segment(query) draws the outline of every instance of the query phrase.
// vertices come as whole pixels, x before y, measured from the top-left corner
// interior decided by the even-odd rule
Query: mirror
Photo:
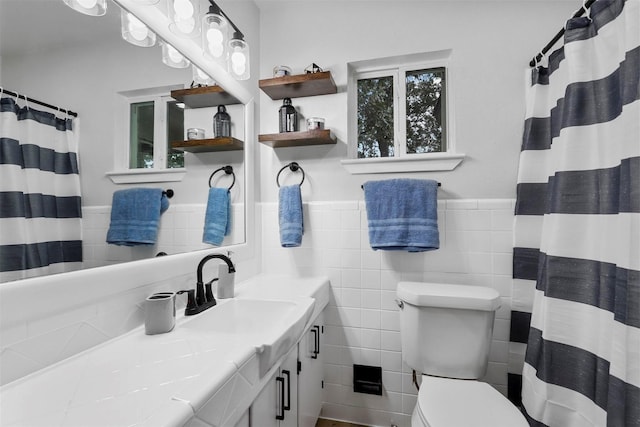
[[[85,16],[69,8],[60,0],[1,0],[0,9],[0,86],[45,102],[78,112],[80,178],[82,189],[84,267],[93,267],[153,257],[160,252],[171,254],[217,247],[201,243],[210,174],[222,166],[232,165],[236,180],[231,192],[233,210],[232,231],[223,241],[222,246],[237,245],[246,242],[246,208],[247,192],[246,161],[252,114],[243,104],[228,106],[227,110],[231,116],[233,137],[245,141],[245,150],[185,154],[185,171],[181,180],[175,180],[180,173],[169,173],[171,181],[145,182],[152,175],[141,173],[142,182],[120,185],[114,183],[108,174],[116,169],[119,154],[117,148],[128,135],[122,131],[122,125],[128,119],[123,97],[142,93],[152,88],[188,87],[192,80],[191,68],[175,69],[162,64],[160,47],[142,48],[131,45],[120,37],[120,8],[115,2],[109,1],[107,15],[100,17]],[[170,208],[161,217],[157,245],[131,247],[107,245],[105,240],[113,191],[136,186],[158,187],[174,190]],[[213,116],[217,110],[216,106],[194,110],[185,109],[184,132],[189,127],[205,128],[206,137],[212,137]],[[215,69],[217,83],[244,103],[252,101],[243,87]],[[219,172],[211,180],[212,186],[229,187],[232,177]],[[135,7],[146,7],[145,13],[159,13],[149,6],[129,5],[124,1],[117,1],[136,14]],[[178,50],[190,40],[177,40],[174,44]],[[45,107],[30,106],[47,111]]]

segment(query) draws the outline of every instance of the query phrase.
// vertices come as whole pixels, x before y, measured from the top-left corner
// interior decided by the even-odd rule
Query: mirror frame
[[[199,258],[212,251],[232,252],[237,260],[247,260],[253,258],[255,254],[255,189],[253,172],[254,168],[255,146],[254,142],[255,136],[254,124],[255,118],[255,101],[251,91],[240,82],[236,80],[221,66],[203,55],[200,45],[193,39],[179,37],[169,30],[170,21],[168,17],[160,7],[163,2],[154,5],[142,4],[133,0],[113,0],[117,5],[133,14],[152,30],[160,38],[170,44],[195,65],[210,76],[218,84],[244,104],[245,137],[244,146],[244,165],[245,199],[244,203],[245,217],[245,236],[244,243],[224,246],[220,248],[212,248],[192,251],[188,254],[194,254]],[[143,260],[137,262],[154,261],[160,261],[159,260]]]

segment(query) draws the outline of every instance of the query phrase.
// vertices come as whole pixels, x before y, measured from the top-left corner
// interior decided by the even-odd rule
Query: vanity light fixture
[[[202,47],[205,56],[213,60],[225,68],[238,80],[247,80],[250,76],[249,47],[242,33],[229,17],[222,10],[213,0],[209,0],[210,5],[208,13],[204,17],[202,23]],[[233,29],[232,37],[229,36],[230,29]]]
[[[214,3],[212,3],[207,14],[203,17],[202,24],[202,46],[204,55],[208,58],[213,60],[226,68],[227,59],[228,27],[229,27],[227,19],[223,15],[221,9]]]
[[[234,36],[229,43],[230,52],[229,71],[237,80],[249,80],[250,74],[249,45],[244,40],[241,33],[234,32]]]
[[[63,0],[66,5],[79,12],[87,15],[96,16],[102,16],[106,14],[107,7],[106,0]]]
[[[168,0],[167,12],[171,22],[169,29],[175,34],[181,37],[194,38],[198,36],[200,31],[199,8],[199,0]]]
[[[162,59],[163,63],[170,67],[175,68],[186,68],[190,65],[190,61],[183,56],[178,50],[168,43],[161,41],[160,43],[162,50]]]
[[[156,36],[154,32],[150,30],[147,26],[134,15],[123,9],[121,11],[121,32],[123,39],[134,45],[142,47],[149,47],[154,45],[156,41]]]

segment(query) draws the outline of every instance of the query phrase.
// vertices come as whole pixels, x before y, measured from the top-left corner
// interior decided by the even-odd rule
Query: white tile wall
[[[262,221],[263,271],[267,273],[326,274],[331,278],[332,298],[327,308],[325,336],[323,347],[325,366],[325,389],[322,416],[368,425],[390,426],[410,426],[410,417],[417,399],[410,370],[402,361],[397,307],[394,301],[397,282],[402,280],[429,281],[487,286],[495,288],[502,296],[502,308],[497,312],[488,370],[485,380],[506,395],[509,321],[511,301],[511,272],[513,200],[507,199],[440,200],[438,206],[441,247],[436,251],[417,253],[374,251],[369,247],[365,205],[362,201],[332,202],[313,202],[304,204],[304,234],[301,248],[280,248],[276,202],[261,204]],[[374,396],[352,392],[352,367],[354,363],[381,366],[383,370],[383,396]]]
[[[147,259],[162,251],[168,254],[173,254],[196,250],[212,248],[212,246],[202,242],[203,227],[204,223],[206,204],[174,204],[165,212],[161,215],[160,220],[157,244],[150,246],[127,247],[106,244],[106,237],[110,221],[111,206],[95,206],[83,208],[83,244],[84,268],[110,265],[133,260]],[[231,209],[231,221],[232,227],[229,235],[224,238],[222,246],[237,242],[244,241],[244,204],[233,203]]]

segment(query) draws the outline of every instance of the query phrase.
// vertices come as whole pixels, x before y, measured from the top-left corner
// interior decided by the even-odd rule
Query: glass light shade
[[[154,45],[156,41],[156,34],[148,28],[145,24],[132,14],[123,9],[121,12],[121,31],[123,39],[134,45],[142,47],[149,47]]]
[[[94,16],[101,16],[106,14],[107,7],[106,0],[63,0],[66,5],[79,12],[87,15]]]
[[[246,80],[250,78],[250,69],[249,46],[243,39],[235,38],[229,41],[229,61],[228,70],[236,80]]]
[[[189,38],[197,37],[200,30],[200,21],[199,0],[168,0],[167,11],[169,17],[171,21],[169,28],[173,33],[179,36]]]
[[[192,74],[194,83],[197,84],[201,85],[210,86],[215,85],[215,81],[208,75],[194,65],[192,65]]]
[[[162,61],[168,66],[174,68],[186,68],[190,65],[190,61],[183,56],[180,52],[171,45],[165,42],[161,42],[162,52]]]
[[[205,57],[211,59],[226,68],[228,51],[227,42],[229,38],[228,33],[229,23],[222,15],[214,13],[207,13],[204,17],[202,23],[202,46]]]

